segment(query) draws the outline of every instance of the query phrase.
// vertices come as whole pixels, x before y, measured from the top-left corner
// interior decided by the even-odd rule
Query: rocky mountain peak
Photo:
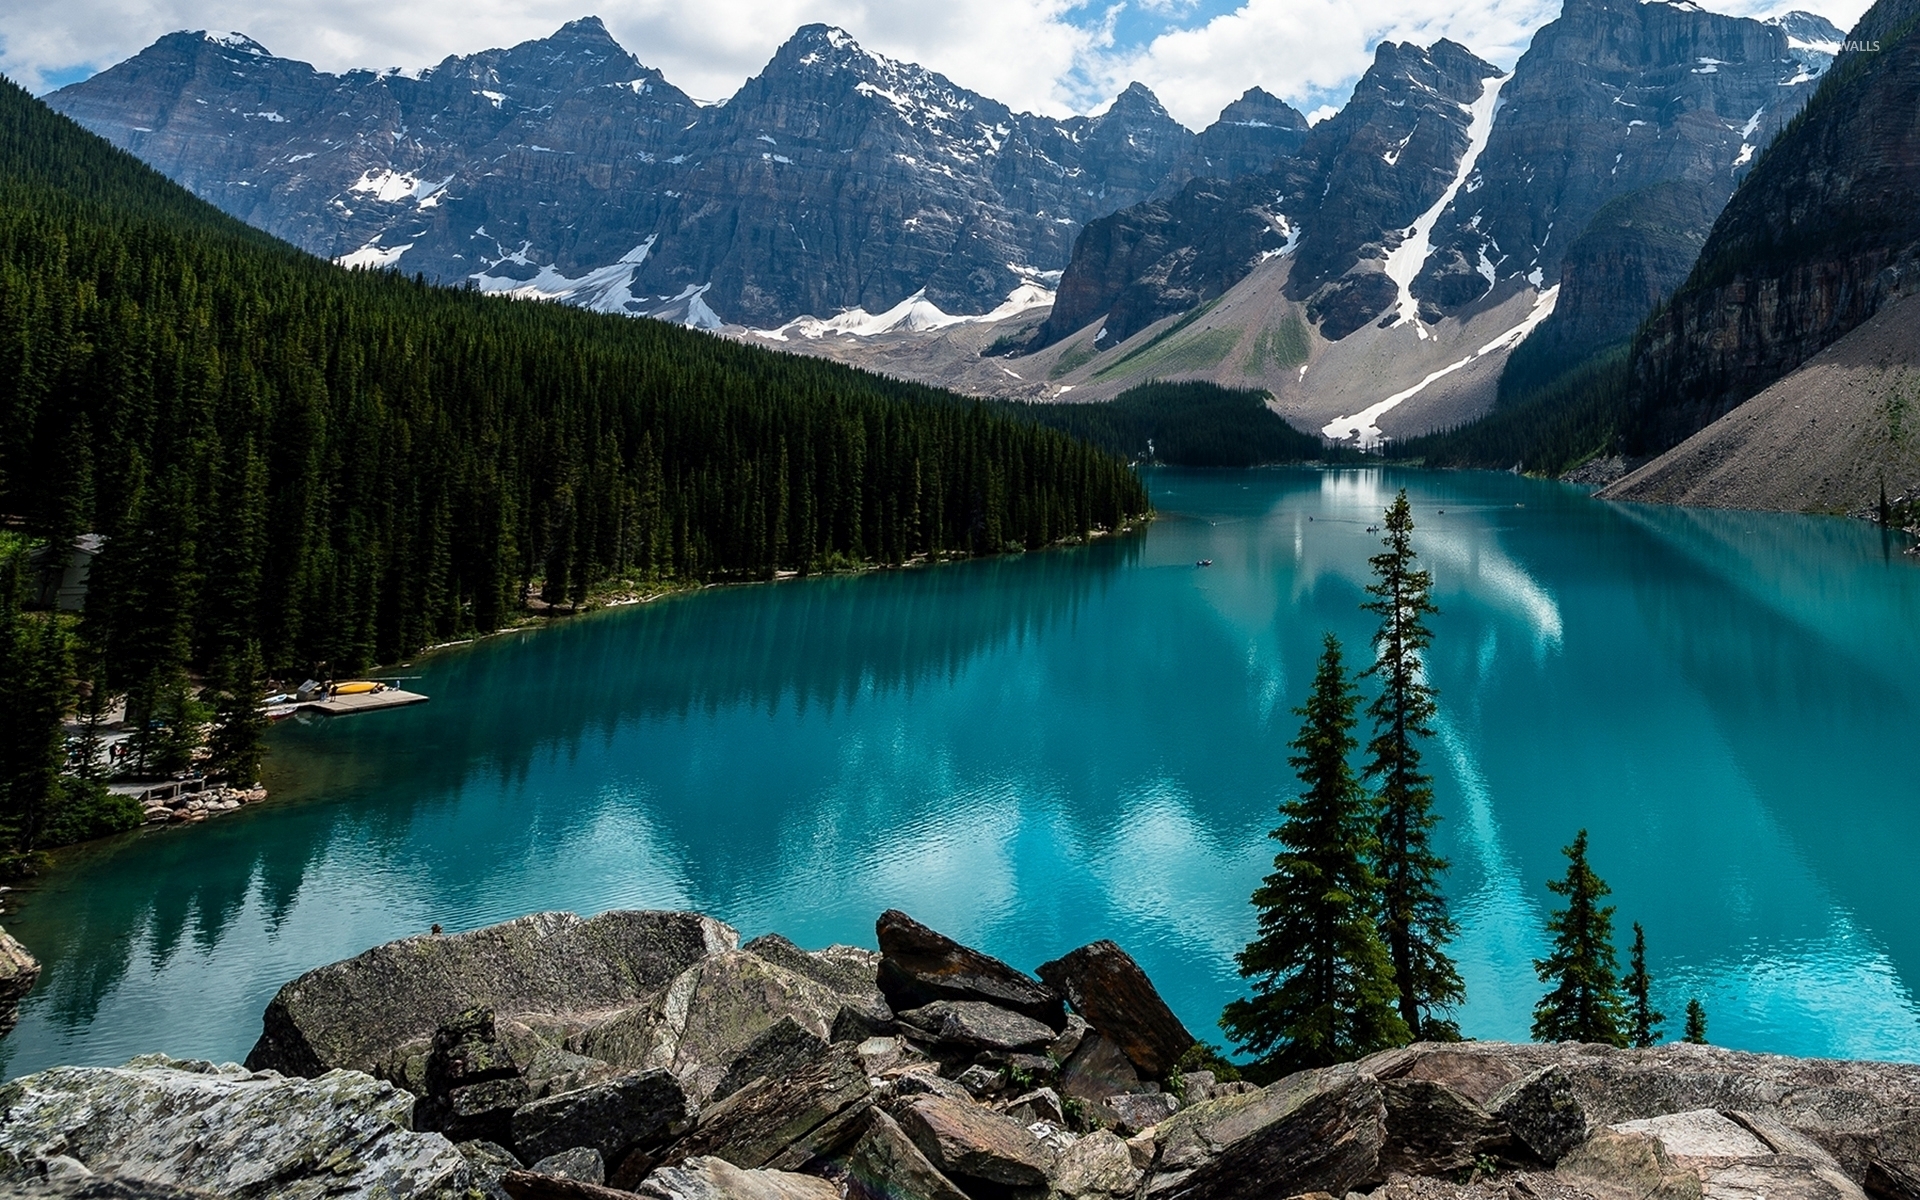
[[[1227,105],[1220,114],[1216,124],[1221,125],[1259,128],[1266,127],[1304,131],[1309,128],[1306,117],[1291,105],[1256,86],[1248,89],[1240,98]]]
[[[257,58],[270,56],[266,48],[244,34],[237,32],[218,33],[202,30],[173,36],[189,41],[197,36],[201,42],[229,51]]]
[[[1136,81],[1130,83],[1114,100],[1102,119],[1120,119],[1143,122],[1171,121],[1172,119],[1156,96],[1146,85]]]

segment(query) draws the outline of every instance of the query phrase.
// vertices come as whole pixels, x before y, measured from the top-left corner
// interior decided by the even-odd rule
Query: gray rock
[[[1141,1074],[1154,1079],[1164,1078],[1196,1041],[1166,1004],[1136,961],[1114,942],[1102,939],[1038,967],[1039,978],[1065,995],[1069,1003],[1096,1030],[1120,1047]]]
[[[97,1174],[135,1178],[163,1186],[204,1191],[231,1200],[312,1200],[355,1197],[452,1199],[470,1185],[468,1161],[443,1137],[410,1130],[413,1096],[361,1073],[336,1071],[308,1081],[155,1055],[132,1059],[124,1068],[55,1068],[15,1080],[0,1088],[0,1164],[5,1164],[4,1178],[19,1183],[42,1174],[47,1161],[62,1156]]]
[[[1054,1193],[1065,1200],[1132,1200],[1144,1172],[1133,1162],[1128,1145],[1113,1133],[1099,1130],[1080,1138],[1063,1151],[1055,1168],[1052,1183]]]
[[[975,1098],[971,1092],[956,1081],[946,1079],[930,1067],[902,1071],[892,1078],[892,1088],[895,1096],[933,1095],[964,1101],[971,1101]]]
[[[972,1097],[979,1098],[1005,1090],[1008,1080],[1007,1072],[1003,1069],[983,1064],[974,1064],[964,1069],[954,1078],[954,1082]]]
[[[1244,1200],[1322,1191],[1340,1197],[1377,1175],[1385,1128],[1386,1111],[1381,1084],[1374,1077],[1351,1065],[1297,1073],[1253,1094],[1209,1101],[1174,1115],[1160,1126],[1159,1153],[1145,1195],[1162,1200]]]
[[[475,1139],[456,1143],[455,1148],[466,1160],[472,1171],[472,1186],[488,1200],[509,1200],[508,1194],[501,1185],[501,1179],[508,1172],[522,1169],[522,1164],[506,1147],[493,1142]]]
[[[840,1200],[839,1189],[824,1179],[784,1171],[743,1169],[719,1158],[697,1158],[653,1172],[641,1186],[639,1194],[657,1200]]]
[[[931,1163],[965,1189],[970,1181],[1013,1188],[1042,1187],[1047,1181],[1049,1158],[1034,1135],[1018,1122],[974,1104],[933,1096],[920,1096],[901,1106],[897,1114],[900,1126]]]
[[[1584,1104],[1576,1094],[1567,1073],[1557,1065],[1545,1067],[1510,1086],[1495,1097],[1494,1113],[1523,1145],[1542,1161],[1551,1165],[1584,1142],[1594,1130]]]
[[[757,1036],[728,1067],[727,1072],[709,1095],[709,1100],[721,1100],[759,1077],[781,1077],[825,1056],[829,1042],[804,1028],[789,1015],[784,1017]]]
[[[1114,1127],[1124,1138],[1158,1125],[1180,1109],[1179,1101],[1171,1095],[1163,1093],[1134,1093],[1111,1096],[1104,1101],[1101,1110],[1110,1116]]]
[[[1066,1026],[1047,1048],[1046,1054],[1058,1063],[1066,1063],[1078,1049],[1083,1039],[1091,1031],[1091,1027],[1079,1014],[1069,1013],[1067,1017]]]
[[[846,1159],[850,1196],[858,1200],[968,1200],[967,1196],[936,1167],[888,1114],[877,1109],[869,1112],[867,1128]]]
[[[534,1162],[576,1147],[592,1147],[606,1163],[619,1164],[635,1148],[662,1143],[680,1131],[688,1114],[685,1096],[678,1082],[665,1071],[649,1071],[538,1100],[520,1107],[512,1117],[513,1147],[523,1161]]]
[[[0,928],[0,1038],[11,1032],[18,1020],[18,1005],[32,989],[41,972],[40,964],[20,943],[4,930]]]
[[[57,1158],[46,1162],[44,1176],[17,1184],[0,1183],[0,1197],[24,1200],[220,1200],[213,1193],[161,1184],[135,1178],[122,1178],[90,1172],[74,1159]]]
[[[632,1193],[626,1190],[525,1170],[519,1170],[504,1174],[499,1185],[512,1200],[631,1200]]]
[[[892,1032],[892,1011],[877,985],[880,954],[858,947],[834,945],[819,951],[804,951],[779,934],[767,934],[748,943],[742,949],[821,984],[844,998],[842,1008],[831,1023],[831,1041],[858,1041]]]
[[[525,1064],[522,1075],[533,1097],[540,1098],[582,1088],[630,1073],[626,1068],[557,1047],[546,1046],[536,1051]]]
[[[816,1156],[829,1156],[845,1149],[859,1137],[873,1091],[865,1071],[852,1046],[834,1046],[825,1057],[779,1079],[760,1078],[701,1113],[697,1125],[661,1155],[661,1161],[670,1164],[698,1157],[717,1157],[744,1168],[796,1169]]]
[[[1111,1096],[1134,1092],[1140,1089],[1141,1081],[1131,1062],[1117,1045],[1098,1033],[1088,1033],[1081,1041],[1073,1056],[1067,1060],[1060,1072],[1060,1093],[1097,1105]]]
[[[919,1008],[897,1012],[897,1020],[911,1032],[919,1033],[939,1046],[1004,1053],[1044,1049],[1057,1036],[1053,1029],[1037,1020],[995,1005],[974,1001],[938,1001]]]
[[[696,913],[615,911],[584,920],[569,913],[540,913],[455,936],[418,936],[376,947],[354,958],[310,971],[282,987],[265,1012],[263,1033],[247,1059],[249,1067],[312,1076],[336,1067],[371,1071],[411,1041],[429,1039],[438,1027],[467,1009],[486,1005],[502,1016],[532,1013],[556,1016],[596,1013],[637,1003],[705,957],[734,949],[738,935],[727,926]]]
[[[426,1094],[413,1112],[416,1129],[444,1132],[452,1140],[510,1141],[512,1112],[533,1097],[508,1048],[499,1044],[492,1010],[483,1008],[466,1011],[437,1030],[425,1062]]]
[[[1391,1079],[1383,1082],[1389,1137],[1382,1154],[1382,1171],[1417,1175],[1449,1175],[1472,1168],[1481,1157],[1504,1149],[1509,1140],[1506,1127],[1475,1103],[1440,1083],[1419,1079]]]
[[[599,1151],[590,1147],[582,1146],[544,1157],[528,1168],[535,1173],[594,1184],[603,1184],[606,1180],[606,1164]]]
[[[903,1062],[907,1056],[907,1047],[903,1040],[897,1037],[883,1037],[866,1038],[857,1045],[855,1051],[869,1076],[877,1075]]]
[[[1015,1098],[1007,1107],[1008,1116],[1029,1125],[1037,1121],[1044,1121],[1057,1126],[1064,1126],[1066,1122],[1059,1096],[1050,1088],[1042,1087]]]
[[[841,996],[818,982],[746,951],[724,951],[694,964],[645,1002],[597,1024],[577,1037],[574,1048],[590,1056],[637,1069],[665,1069],[680,1080],[693,1104],[704,1104],[755,1040],[786,1018],[822,1042],[827,1040],[832,1022],[845,1004]]]
[[[980,1001],[1025,1015],[1058,1031],[1065,1028],[1065,1013],[1060,996],[1054,990],[999,961],[961,944],[925,926],[898,910],[888,910],[877,920],[876,929],[882,956],[878,977],[879,987],[895,1011],[922,1007],[939,1000]]]

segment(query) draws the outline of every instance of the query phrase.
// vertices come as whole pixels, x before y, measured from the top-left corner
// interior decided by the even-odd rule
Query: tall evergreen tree
[[[261,709],[263,672],[257,643],[250,641],[223,658],[216,668],[207,772],[237,786],[250,786],[258,780],[266,722]]]
[[[1241,976],[1253,980],[1255,996],[1227,1005],[1220,1024],[1243,1049],[1282,1073],[1345,1061],[1410,1040],[1410,1031],[1396,1011],[1392,969],[1377,928],[1376,881],[1366,861],[1371,838],[1364,794],[1348,760],[1357,745],[1353,732],[1358,698],[1347,677],[1338,640],[1328,633],[1310,697],[1296,713],[1304,719],[1290,759],[1304,790],[1280,806],[1283,823],[1269,835],[1284,847],[1251,902],[1259,909],[1259,936],[1238,955]]]
[[[1449,864],[1431,849],[1434,825],[1432,778],[1422,771],[1418,739],[1431,737],[1436,693],[1426,680],[1423,653],[1432,642],[1425,618],[1439,611],[1431,599],[1432,575],[1419,567],[1410,539],[1415,524],[1404,488],[1385,514],[1385,552],[1369,559],[1375,578],[1363,607],[1381,618],[1372,642],[1377,661],[1361,675],[1378,677],[1382,690],[1366,711],[1374,726],[1364,775],[1377,785],[1375,870],[1381,881],[1382,924],[1397,983],[1400,1015],[1417,1040],[1451,1040],[1458,1037],[1457,1026],[1442,1014],[1464,1000],[1464,986],[1445,947],[1456,931],[1439,880]]]
[[[1660,1040],[1665,1015],[1652,1007],[1650,996],[1651,979],[1647,970],[1644,932],[1641,924],[1636,921],[1633,925],[1634,939],[1631,951],[1629,972],[1623,981],[1629,1004],[1630,1020],[1628,1039],[1632,1046],[1639,1048],[1651,1047]]]
[[[1566,899],[1567,907],[1550,914],[1546,925],[1554,946],[1548,957],[1533,963],[1540,979],[1554,986],[1535,1006],[1532,1037],[1541,1042],[1575,1041],[1625,1047],[1627,1040],[1622,1028],[1626,1016],[1617,981],[1617,959],[1612,940],[1613,907],[1598,904],[1611,890],[1592,870],[1587,859],[1587,830],[1581,829],[1572,844],[1562,849],[1570,863],[1564,880],[1547,882],[1549,890]]]
[[[1690,998],[1686,1009],[1683,1042],[1702,1045],[1707,1044],[1707,1017],[1704,1007],[1698,998]]]

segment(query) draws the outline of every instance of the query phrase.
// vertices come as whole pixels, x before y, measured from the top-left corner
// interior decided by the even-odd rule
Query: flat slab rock
[[[898,1013],[897,1018],[901,1024],[939,1043],[1004,1052],[1043,1049],[1055,1039],[1056,1033],[1052,1028],[1021,1013],[980,1001],[937,1001],[931,1004]]]
[[[635,1005],[704,958],[736,949],[739,937],[733,929],[704,915],[689,912],[615,911],[584,920],[570,913],[542,913],[452,936],[418,936],[381,945],[352,958],[313,970],[284,985],[265,1011],[263,1033],[246,1060],[248,1067],[310,1077],[336,1067],[371,1072],[402,1046],[432,1037],[438,1028],[471,1007],[486,1006],[503,1018],[518,1014],[596,1014]]]
[[[1052,989],[1000,961],[948,938],[897,910],[887,910],[875,923],[882,957],[877,978],[880,988],[895,1011],[917,1008],[940,1000],[981,1001],[1031,1017],[1057,1031],[1065,1028],[1065,1011],[1060,995]]]
[[[840,1190],[826,1179],[784,1171],[744,1169],[717,1158],[701,1157],[655,1171],[640,1185],[639,1194],[657,1200],[840,1200]]]
[[[55,1068],[15,1080],[0,1089],[0,1178],[15,1186],[59,1172],[65,1158],[96,1174],[204,1192],[230,1200],[455,1200],[469,1185],[468,1162],[442,1135],[414,1133],[409,1126],[414,1097],[364,1074],[338,1071],[308,1080],[153,1055],[137,1058],[120,1068]]]
[[[1124,949],[1108,939],[1091,943],[1039,967],[1037,973],[1044,982],[1064,994],[1068,1002],[1097,1031],[1118,1045],[1139,1071],[1148,1078],[1164,1079],[1196,1041],[1160,996],[1144,970]]]
[[[898,1108],[896,1116],[900,1126],[931,1163],[944,1174],[963,1184],[967,1179],[1012,1188],[1045,1187],[1052,1161],[1032,1132],[1015,1121],[976,1104],[939,1096],[916,1096]]]

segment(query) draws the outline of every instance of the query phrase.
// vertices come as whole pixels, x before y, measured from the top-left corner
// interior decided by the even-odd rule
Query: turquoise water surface
[[[545,908],[698,907],[752,934],[778,929],[803,944],[873,943],[873,917],[891,905],[1026,968],[1085,941],[1112,936],[1141,960],[1191,1029],[1205,1037],[1240,984],[1231,958],[1254,928],[1246,896],[1270,864],[1276,803],[1291,790],[1286,749],[1323,630],[1334,629],[1361,658],[1371,619],[1357,608],[1381,509],[1406,485],[1441,608],[1430,672],[1442,695],[1431,755],[1468,1000],[1459,1021],[1469,1037],[1524,1038],[1540,987],[1530,969],[1561,848],[1583,826],[1626,923],[1646,925],[1659,1005],[1676,1018],[1694,994],[1707,1004],[1715,1043],[1784,1052],[1920,1060],[1920,924],[1913,899],[1920,832],[1920,565],[1860,522],[1600,504],[1573,488],[1501,475],[1296,470],[1152,475],[1160,519],[1144,534],[1084,549],[912,571],[712,590],[430,656],[406,670],[433,702],[408,710],[276,729],[269,804],[192,828],[133,835],[71,855],[53,877],[9,897],[5,922],[47,968],[0,1056],[10,1076],[57,1063],[117,1063],[146,1050],[226,1060],[244,1056],[276,987],[301,971],[438,923],[457,931]]]

